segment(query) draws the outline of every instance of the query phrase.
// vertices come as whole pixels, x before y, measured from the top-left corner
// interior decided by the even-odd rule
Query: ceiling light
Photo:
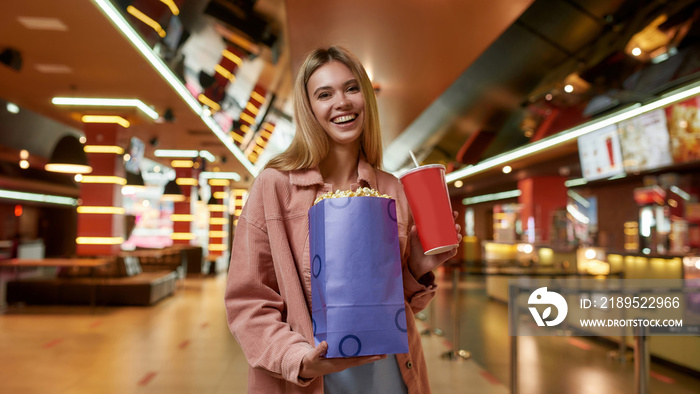
[[[242,60],[239,57],[228,50],[226,49],[225,48],[222,52],[222,56],[223,56],[235,63],[239,66],[242,64]]]
[[[462,201],[463,205],[471,205],[486,202],[495,201],[513,198],[518,197],[523,193],[519,190],[513,190],[509,191],[483,195],[472,197],[464,198]]]
[[[63,31],[67,31],[68,27],[59,19],[55,18],[39,17],[29,17],[21,16],[16,19],[26,28],[34,30],[44,30]]]
[[[166,37],[166,33],[163,29],[160,24],[139,10],[135,7],[130,4],[127,8],[127,12],[135,17],[142,22],[149,26],[158,33],[158,35],[162,38]]]
[[[172,160],[171,163],[171,167],[176,168],[192,168],[194,164],[193,161],[189,160]]]
[[[126,163],[127,162],[131,160],[131,155],[127,153],[128,154],[124,154],[123,159]]]
[[[502,170],[503,173],[506,174],[510,173],[512,171],[512,167],[508,165],[507,165],[503,167]]]
[[[485,160],[475,165],[452,172],[446,175],[446,182],[451,182],[497,167],[505,163],[535,154],[542,151],[553,148],[576,139],[589,133],[631,118],[700,94],[700,82],[695,82],[665,94],[653,101],[643,105],[636,104],[611,114],[579,125],[559,133],[526,145],[522,147]]]
[[[124,186],[127,182],[125,178],[116,176],[103,176],[83,175],[81,183],[98,184],[116,184]]]
[[[199,151],[199,156],[204,158],[210,162],[214,162],[216,159],[216,157],[208,151],[206,150],[203,150]]]
[[[160,166],[154,166],[153,168],[153,172],[155,173],[159,173],[161,170]]]
[[[456,182],[455,180],[454,186],[457,188],[461,188],[463,186],[463,182],[461,180],[457,180]]]
[[[119,146],[97,145],[85,145],[83,149],[87,153],[100,153],[115,154],[120,155],[124,153],[124,149]]]
[[[545,95],[545,100],[547,101],[551,101],[553,99],[553,95],[549,93]]]
[[[124,237],[76,237],[76,244],[85,245],[118,245],[124,243]]]
[[[25,160],[27,160],[29,158],[29,154],[27,150],[22,149],[20,152],[19,157],[20,155],[20,159]]]
[[[26,160],[20,160],[19,165],[20,168],[25,169],[29,168],[29,162]]]
[[[184,195],[183,195],[179,186],[175,180],[170,180],[166,185],[161,199],[165,201],[170,201],[177,202],[186,200]]]
[[[176,182],[179,186],[196,186],[198,185],[198,181],[196,179],[192,178],[178,178],[177,177]]]
[[[86,214],[112,214],[121,215],[125,214],[125,208],[121,207],[103,206],[78,206],[77,209],[77,213]]]
[[[256,91],[252,91],[251,94],[251,98],[257,101],[261,104],[263,104],[265,101],[265,97],[264,97],[257,92]]]
[[[73,198],[61,196],[49,195],[37,194],[35,193],[19,192],[4,190],[0,190],[0,198],[25,201],[30,201],[41,202],[64,205],[70,205],[74,206],[77,205],[77,200]]]
[[[157,157],[170,157],[193,158],[199,156],[199,151],[195,150],[184,150],[162,149],[157,149],[153,154]]]
[[[83,145],[73,136],[63,136],[56,145],[53,150],[48,164],[45,165],[45,169],[50,172],[71,173],[91,173],[93,168],[89,166],[87,157],[83,149]]]
[[[11,113],[16,114],[20,112],[20,109],[16,104],[8,102],[6,105],[6,110]]]
[[[205,179],[216,179],[225,180],[232,179],[235,181],[240,181],[241,177],[238,173],[234,172],[202,172],[199,176]],[[213,185],[212,181],[209,183]]]
[[[159,0],[163,3],[168,6],[168,7],[173,14],[174,15],[179,15],[180,11],[176,4],[175,4],[173,0]]]
[[[122,117],[120,116],[91,115],[85,115],[80,119],[85,123],[109,123],[118,124],[123,127],[126,128],[130,127],[130,122]]]
[[[74,180],[77,182],[81,182],[83,178],[83,175],[81,174],[77,174],[74,176]]]
[[[220,105],[209,98],[204,94],[199,94],[198,99],[201,102],[206,105],[212,110],[215,112],[219,110],[220,109]]]
[[[154,120],[159,117],[158,113],[140,100],[136,99],[122,99],[100,98],[83,98],[61,97],[54,97],[51,102],[55,105],[88,106],[119,107],[134,107],[139,109]]]
[[[79,141],[81,144],[85,144],[87,140],[88,139],[84,136],[80,136],[82,137],[79,137]]]
[[[73,69],[66,65],[56,64],[35,64],[34,66],[36,70],[42,73],[51,74],[68,74],[73,72]]]
[[[633,56],[638,56],[642,54],[642,50],[638,47],[634,47],[631,52]]]
[[[257,168],[247,161],[243,153],[233,142],[215,121],[208,116],[203,116],[203,108],[184,85],[163,61],[140,36],[126,20],[121,13],[110,0],[93,0],[115,25],[141,53],[190,107],[204,122],[220,140],[255,178],[259,172]],[[223,53],[225,57],[227,52],[231,52],[225,50]]]
[[[568,84],[564,87],[565,92],[569,93],[573,92],[574,88],[572,85]]]

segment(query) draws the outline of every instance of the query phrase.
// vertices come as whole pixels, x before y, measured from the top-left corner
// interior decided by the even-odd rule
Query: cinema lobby
[[[373,376],[375,383],[404,377],[403,392],[446,394],[683,394],[700,393],[700,2],[687,0],[522,0],[407,2],[381,0],[31,0],[0,3],[0,394],[164,393],[262,393],[258,372],[282,379],[277,392],[357,393],[357,388],[331,389],[295,373],[285,377],[290,358],[251,361],[250,341],[235,335],[224,299],[228,283],[254,270],[243,257],[268,256],[277,264],[278,250],[299,256],[293,282],[307,284],[309,350],[331,335],[331,293],[352,307],[371,309],[332,282],[330,263],[337,254],[347,270],[337,279],[352,284],[354,293],[400,293],[399,311],[388,313],[392,337],[423,349],[426,369],[412,351],[386,351],[399,364],[392,374]],[[355,224],[333,228],[336,200],[311,199],[302,213],[307,234],[292,232],[288,246],[269,241],[243,251],[254,227],[272,216],[248,217],[271,197],[254,188],[267,163],[288,148],[297,133],[295,79],[309,51],[334,45],[345,47],[362,62],[370,82],[362,94],[375,96],[382,141],[381,170],[400,179],[407,203],[377,190],[342,191],[335,196],[348,202],[377,197],[378,215],[367,207]],[[443,196],[444,212],[455,211],[460,233],[455,255],[415,281],[407,262],[400,272],[401,249],[414,234],[424,251],[437,230],[426,230],[437,214],[435,195]],[[362,325],[346,315],[340,328],[339,358],[382,354],[383,331],[373,325],[373,343],[346,333]],[[249,308],[276,312],[293,332],[296,305],[280,297],[281,303],[251,302]],[[277,265],[259,280],[280,274],[266,290],[282,297],[291,287]],[[409,287],[432,288],[432,274],[437,288],[426,308],[416,308]],[[411,184],[410,176],[428,168],[440,175],[438,187]],[[396,270],[357,262],[395,251]],[[269,330],[259,330],[260,348],[278,346]],[[409,207],[416,235],[401,220],[400,207]],[[406,379],[427,371],[430,390]],[[357,340],[357,351],[342,347],[347,337]],[[332,242],[331,231],[348,243]]]

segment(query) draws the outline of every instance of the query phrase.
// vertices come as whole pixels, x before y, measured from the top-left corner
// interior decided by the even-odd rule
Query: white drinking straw
[[[416,167],[418,167],[420,166],[414,154],[410,149],[409,151],[410,155]]]

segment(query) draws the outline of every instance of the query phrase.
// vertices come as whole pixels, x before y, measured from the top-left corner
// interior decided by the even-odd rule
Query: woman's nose
[[[343,96],[339,96],[339,99],[337,103],[336,102],[336,107],[339,109],[347,108],[350,104],[350,100],[348,100],[346,96],[342,95]]]

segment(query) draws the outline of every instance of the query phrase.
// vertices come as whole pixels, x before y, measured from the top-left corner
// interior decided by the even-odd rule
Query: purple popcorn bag
[[[327,358],[332,358],[387,354],[408,353],[407,326],[403,290],[400,252],[395,201],[387,198],[362,196],[324,199],[309,209],[309,216],[313,331],[316,345],[326,340],[328,344]]]

